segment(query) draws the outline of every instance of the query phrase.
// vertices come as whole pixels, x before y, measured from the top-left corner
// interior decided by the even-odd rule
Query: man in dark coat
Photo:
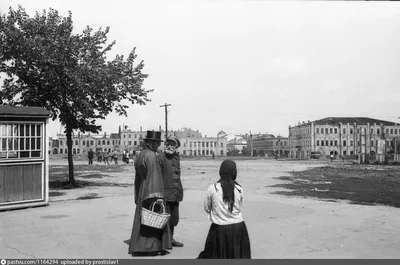
[[[88,153],[89,165],[92,165],[93,163],[94,152],[93,152],[91,148]]]
[[[147,136],[144,140],[144,150],[139,155],[134,163],[135,169],[134,196],[136,207],[134,221],[128,253],[136,256],[159,255],[167,254],[166,249],[172,249],[169,227],[167,224],[163,229],[152,228],[141,224],[142,214],[142,208],[150,209],[152,203],[161,200],[165,206],[164,191],[164,185],[159,163],[156,154],[157,149],[160,145],[161,139],[161,132],[155,131],[147,131]],[[155,207],[155,211],[160,210]]]
[[[179,204],[183,199],[183,187],[181,181],[180,158],[177,149],[180,145],[179,139],[173,136],[169,136],[166,141],[164,152],[158,155],[161,167],[162,175],[164,182],[164,194],[166,202],[167,207],[167,212],[171,214],[169,224],[171,232],[171,242],[173,247],[183,247],[183,244],[177,241],[173,237],[174,229],[177,225],[179,221]]]

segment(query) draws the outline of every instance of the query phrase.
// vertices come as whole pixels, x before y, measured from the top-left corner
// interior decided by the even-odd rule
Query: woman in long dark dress
[[[206,241],[204,250],[199,254],[198,259],[251,259],[251,253],[249,235],[244,221],[242,215],[241,209],[243,197],[243,188],[235,181],[237,174],[236,163],[231,160],[226,160],[222,162],[219,173],[221,177],[219,181],[209,186],[206,197],[204,201],[204,209],[209,215],[209,219],[212,223]]]
[[[169,227],[167,224],[163,229],[152,228],[141,224],[142,212],[142,207],[149,209],[152,203],[158,200],[163,200],[164,194],[164,185],[159,164],[155,152],[159,146],[161,133],[160,132],[148,131],[145,141],[145,150],[142,151],[135,161],[135,199],[136,207],[134,221],[128,253],[137,256],[151,256],[161,254],[168,254],[166,250],[172,248]],[[155,136],[151,135],[155,133],[157,134]],[[158,210],[155,206],[155,210],[158,211]]]

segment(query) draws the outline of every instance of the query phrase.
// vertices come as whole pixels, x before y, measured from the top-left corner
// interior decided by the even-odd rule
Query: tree
[[[144,80],[149,75],[141,73],[144,66],[143,61],[135,65],[136,56],[134,47],[125,60],[123,55],[118,55],[111,61],[107,61],[106,54],[111,50],[115,43],[107,44],[108,27],[104,30],[100,29],[94,32],[88,25],[81,34],[73,34],[72,12],[66,17],[60,16],[56,10],[50,8],[48,13],[44,9],[42,14],[37,13],[31,19],[20,5],[18,10],[9,9],[7,16],[3,14],[0,18],[0,72],[7,74],[0,91],[1,104],[36,106],[44,107],[51,111],[53,120],[58,119],[65,128],[67,139],[69,171],[69,182],[74,186],[76,185],[73,171],[72,148],[72,132],[77,131],[98,133],[102,127],[95,124],[98,119],[104,119],[111,112],[126,116],[128,104],[134,104],[145,105],[149,100],[148,93],[152,91],[142,88]]]
[[[236,148],[230,150],[228,150],[227,155],[228,156],[238,156],[239,152],[240,151]]]
[[[264,157],[265,155],[265,154],[264,150],[261,149],[258,153],[258,155]]]
[[[249,156],[250,154],[250,152],[247,147],[243,147],[242,151],[242,155],[245,156]]]

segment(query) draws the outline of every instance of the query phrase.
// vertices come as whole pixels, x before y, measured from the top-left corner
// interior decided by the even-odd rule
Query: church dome
[[[228,135],[223,131],[221,130],[217,135],[217,137],[223,137]]]

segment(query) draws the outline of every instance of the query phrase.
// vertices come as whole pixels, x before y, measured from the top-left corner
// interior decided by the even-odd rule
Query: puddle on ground
[[[317,181],[313,182],[313,184],[330,184],[333,182],[329,181]]]
[[[65,218],[70,216],[68,215],[50,215],[46,216],[42,216],[39,218],[44,219],[60,219]]]
[[[130,216],[126,214],[122,214],[120,215],[116,215],[107,217],[107,219],[113,219],[121,217],[125,217]]]
[[[324,192],[328,192],[331,190],[327,189],[319,189],[315,188],[310,190],[313,190],[311,191]]]

